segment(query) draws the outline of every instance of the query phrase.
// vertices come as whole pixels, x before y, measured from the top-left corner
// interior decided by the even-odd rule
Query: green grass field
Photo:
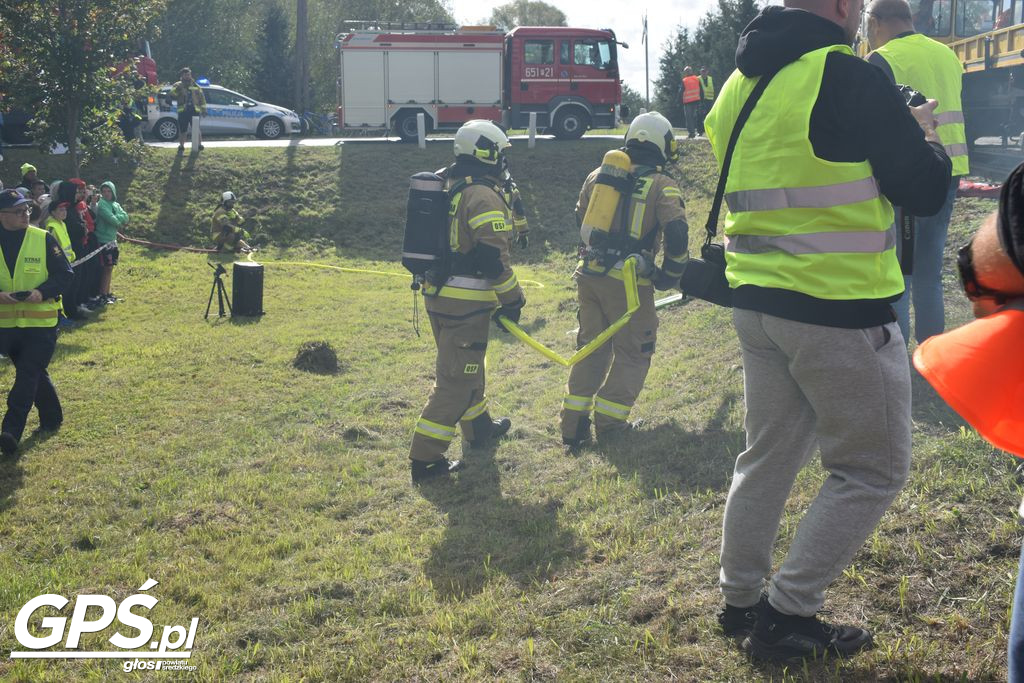
[[[264,318],[203,321],[212,276],[204,256],[124,246],[113,289],[125,298],[85,325],[62,335],[51,369],[67,416],[57,436],[26,439],[20,459],[0,465],[0,680],[55,681],[127,678],[116,661],[12,662],[15,616],[34,595],[99,593],[122,601],[152,576],[160,602],[150,615],[158,626],[200,620],[190,675],[150,674],[202,680],[682,680],[1005,681],[1005,646],[1019,538],[1016,510],[1021,494],[1013,459],[988,447],[917,378],[914,385],[915,455],[911,482],[829,595],[830,618],[870,626],[877,648],[851,660],[784,668],[755,665],[717,631],[717,562],[721,517],[734,458],[743,446],[742,371],[728,312],[696,301],[663,310],[658,354],[635,413],[647,427],[628,442],[564,454],[555,422],[566,372],[508,337],[492,333],[488,383],[494,413],[514,418],[513,437],[492,451],[467,453],[468,468],[448,484],[411,487],[406,457],[411,430],[432,381],[433,341],[414,335],[408,279],[275,263],[284,260],[397,272],[407,175],[444,164],[446,149],[352,144],[338,149],[209,150],[194,162],[156,150],[136,169],[97,163],[82,172],[89,181],[116,180],[137,238],[201,245],[218,193],[231,188],[255,217],[266,273]],[[523,323],[541,340],[567,354],[571,351],[575,296],[569,276],[576,237],[572,208],[579,185],[607,148],[599,140],[513,151],[534,233],[529,251],[516,253],[519,277],[544,283],[529,290]],[[686,144],[683,182],[696,247],[714,181],[707,144]],[[301,343],[321,339],[334,346],[342,366],[336,375],[311,375],[290,365]],[[801,474],[783,521],[782,550],[824,475],[816,464]],[[949,256],[995,202],[962,199],[951,230]],[[946,279],[951,326],[970,318],[950,269]],[[9,149],[0,177],[13,180],[25,155]],[[108,649],[112,629],[82,638],[82,649]],[[44,178],[61,176],[60,159],[34,157]],[[0,365],[0,385],[9,386],[14,373]]]

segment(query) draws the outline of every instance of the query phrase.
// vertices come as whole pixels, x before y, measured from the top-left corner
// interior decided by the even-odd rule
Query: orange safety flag
[[[688,76],[683,78],[683,89],[682,100],[684,104],[698,101],[701,99],[700,94],[700,82],[698,76]]]
[[[998,448],[1024,459],[1024,317],[1024,305],[1005,308],[994,314],[976,320],[953,331],[929,338],[914,352],[913,364],[949,405],[988,441]]]

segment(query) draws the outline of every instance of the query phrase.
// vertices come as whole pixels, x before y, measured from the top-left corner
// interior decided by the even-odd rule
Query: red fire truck
[[[588,128],[614,128],[620,115],[621,87],[617,57],[618,42],[613,31],[557,27],[518,27],[506,34],[491,27],[466,27],[396,24],[363,24],[339,35],[338,123],[344,129],[392,129],[405,140],[417,139],[417,114],[424,113],[427,131],[456,129],[467,120],[488,119],[512,128],[527,128],[530,112],[536,112],[538,130],[569,139],[580,137]]]

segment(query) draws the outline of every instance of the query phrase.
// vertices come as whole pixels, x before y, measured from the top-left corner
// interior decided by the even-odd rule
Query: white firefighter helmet
[[[227,191],[222,194],[222,202],[225,203],[235,202],[237,198],[232,191]]]
[[[640,143],[649,142],[655,145],[661,152],[666,161],[674,161],[678,159],[678,146],[670,123],[664,116],[657,112],[649,112],[636,116],[631,123],[625,137],[627,145],[632,139]]]
[[[502,154],[511,144],[506,134],[493,122],[485,120],[472,120],[465,123],[456,133],[454,139],[454,152],[456,156],[465,155],[470,156],[487,164],[497,165]]]

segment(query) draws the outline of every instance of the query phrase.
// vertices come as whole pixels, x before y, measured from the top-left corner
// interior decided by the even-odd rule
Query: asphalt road
[[[293,138],[273,140],[247,139],[218,140],[214,139],[204,139],[203,144],[206,148],[220,148],[289,147],[320,147],[350,144],[389,142],[399,144],[413,144],[403,143],[399,137],[342,137],[332,138],[309,137],[307,138]],[[177,142],[158,142],[146,141],[147,146],[162,148],[177,148]],[[587,135],[585,139],[622,140],[622,135]],[[427,137],[427,144],[440,142],[450,143],[454,137]],[[553,135],[536,135],[537,142],[555,140]],[[514,135],[509,138],[515,141],[526,141],[530,138],[526,135]]]

